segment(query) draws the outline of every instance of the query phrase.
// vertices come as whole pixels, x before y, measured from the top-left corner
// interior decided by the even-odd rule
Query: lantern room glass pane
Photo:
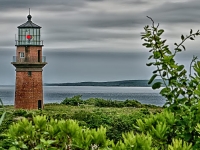
[[[41,45],[40,36],[40,29],[36,28],[19,28],[18,31],[18,45]]]

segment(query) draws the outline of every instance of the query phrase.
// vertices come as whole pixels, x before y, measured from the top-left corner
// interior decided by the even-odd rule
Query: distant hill
[[[107,86],[114,87],[112,86],[125,87],[148,87],[152,86],[148,84],[148,80],[124,80],[122,81],[115,81],[99,82],[85,82],[69,83],[45,83],[44,86]],[[153,82],[161,82],[163,81],[158,79]]]

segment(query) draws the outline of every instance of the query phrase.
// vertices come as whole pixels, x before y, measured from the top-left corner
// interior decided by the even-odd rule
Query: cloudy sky
[[[89,81],[108,81],[134,79],[149,79],[153,68],[149,68],[145,66],[149,54],[147,50],[141,46],[140,34],[143,30],[144,26],[152,23],[146,17],[147,15],[152,17],[155,21],[160,23],[160,27],[165,29],[164,38],[168,38],[168,43],[173,50],[173,42],[180,42],[180,34],[188,34],[191,28],[194,30],[200,29],[200,0],[33,0],[0,0],[0,85],[5,84],[15,84],[15,69],[10,63],[16,51],[14,39],[17,32],[17,27],[27,21],[28,9],[31,8],[32,21],[42,27],[42,38],[44,41],[43,54],[47,57],[48,65],[44,67],[43,76],[44,83],[74,82]],[[188,64],[194,55],[200,56],[199,44],[200,46],[200,38],[193,41],[189,41],[184,45],[189,49],[178,56],[177,60],[181,63]]]

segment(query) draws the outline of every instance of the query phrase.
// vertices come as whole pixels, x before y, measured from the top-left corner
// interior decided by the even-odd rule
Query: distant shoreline
[[[152,84],[149,85],[148,82],[148,80],[124,80],[120,81],[115,81],[99,82],[84,82],[68,83],[44,83],[44,86],[102,86],[106,87],[104,86],[113,87],[151,87]],[[153,83],[156,82],[162,82],[162,81],[158,79],[153,82]]]

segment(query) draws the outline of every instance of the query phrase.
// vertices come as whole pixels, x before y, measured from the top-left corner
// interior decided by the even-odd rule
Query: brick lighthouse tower
[[[18,27],[18,40],[16,40],[16,56],[13,56],[13,62],[10,63],[16,67],[15,100],[15,108],[18,109],[42,109],[43,107],[43,90],[42,73],[43,69],[42,68],[47,64],[46,61],[46,57],[42,56],[42,53],[43,41],[41,41],[41,37],[40,30],[42,28],[31,21],[32,16],[30,14],[27,16],[28,20],[27,22],[19,26]]]

